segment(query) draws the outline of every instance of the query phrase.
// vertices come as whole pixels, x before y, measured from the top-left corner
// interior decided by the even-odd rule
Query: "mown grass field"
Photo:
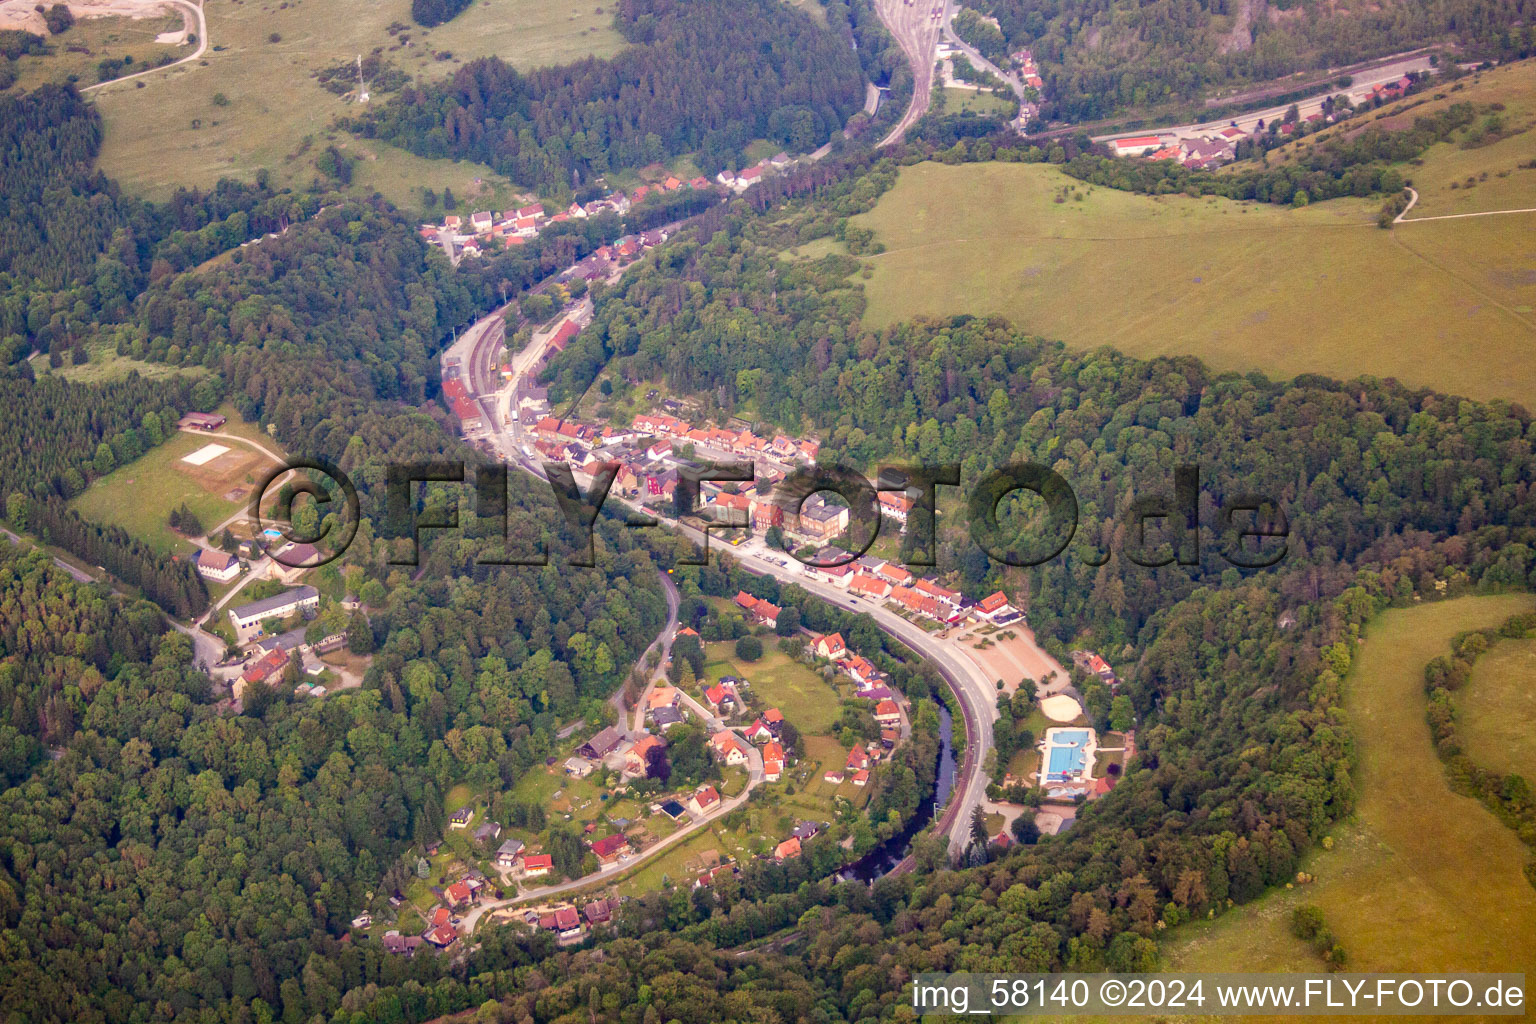
[[[82,87],[94,84],[99,80],[98,64],[105,59],[132,58],[132,64],[122,74],[130,74],[151,67],[165,54],[176,60],[191,52],[195,47],[156,43],[156,36],[162,33],[181,31],[184,22],[179,14],[139,18],[116,16],[78,19],[72,28],[47,40],[52,53],[37,55],[25,55],[15,60],[16,81],[10,91],[14,93],[30,90],[49,82],[61,83],[72,80]]]
[[[315,175],[313,159],[331,140],[362,157],[355,169],[354,192],[380,191],[399,204],[417,209],[421,187],[450,187],[462,202],[481,192],[484,206],[509,199],[515,190],[482,165],[422,160],[389,146],[365,142],[331,130],[334,120],[357,109],[321,87],[311,73],[383,47],[383,54],[419,82],[444,77],[471,59],[495,54],[525,69],[618,51],[624,42],[611,27],[612,9],[597,2],[557,6],[532,0],[479,0],[452,22],[429,31],[411,22],[408,0],[209,0],[206,10],[211,47],[201,61],[134,82],[107,86],[94,94],[107,126],[100,167],[133,192],[164,199],[179,185],[210,187],[222,176],[252,179],[259,168],[270,168],[276,181],[307,184]],[[385,29],[395,22],[408,26],[409,45],[402,46]]]
[[[1010,118],[1016,113],[1017,104],[993,95],[989,92],[957,87],[946,87],[941,90],[943,101],[943,113],[950,114],[973,113],[982,116],[998,116]]]
[[[1505,971],[1536,972],[1536,891],[1521,874],[1529,851],[1475,799],[1453,794],[1432,746],[1424,714],[1423,665],[1446,650],[1452,635],[1467,629],[1493,626],[1534,604],[1529,594],[1466,598],[1386,612],[1372,624],[1347,681],[1346,707],[1360,749],[1357,816],[1333,832],[1334,848],[1312,854],[1304,869],[1317,875],[1314,883],[1276,892],[1214,920],[1183,927],[1171,936],[1165,951],[1173,970],[1321,970],[1320,959],[1288,930],[1291,910],[1304,903],[1316,904],[1347,953],[1350,972]]]
[[[135,461],[97,480],[70,503],[81,515],[93,521],[117,525],[162,552],[191,551],[192,545],[170,530],[166,520],[171,510],[185,503],[209,530],[240,509],[243,502],[224,499],[226,489],[221,486],[209,491],[203,474],[180,459],[213,442],[229,446],[231,455],[250,453],[251,472],[241,475],[258,479],[269,461],[238,442],[180,432],[174,437]]]
[[[878,327],[916,316],[997,315],[1082,351],[1109,344],[1134,356],[1195,355],[1219,370],[1260,370],[1283,379],[1309,371],[1344,378],[1369,374],[1482,399],[1504,397],[1536,406],[1536,279],[1532,225],[1519,216],[1436,221],[1384,231],[1374,226],[1377,200],[1340,200],[1292,209],[1213,198],[1149,197],[1084,185],[1049,166],[993,163],[952,166],[926,163],[904,169],[895,187],[855,223],[874,230],[888,251],[868,258],[866,323]]]
[[[773,637],[764,638],[764,656],[756,662],[745,662],[733,657],[732,644],[714,643],[705,645],[705,674],[711,683],[726,675],[746,679],[751,683],[750,691],[762,701],[764,708],[777,707],[804,734],[823,734],[829,732],[841,709],[837,692],[816,673],[778,650]]]
[[[171,531],[166,521],[170,511],[184,503],[199,517],[205,529],[211,530],[246,503],[224,498],[232,488],[256,483],[272,461],[252,447],[231,439],[180,432],[133,462],[97,480],[70,504],[86,519],[119,526],[163,552],[191,551],[194,546]],[[256,424],[243,422],[230,405],[217,410],[228,418],[221,432],[248,439],[280,455],[283,449]],[[225,446],[231,451],[204,467],[193,467],[180,459],[213,442]],[[210,586],[211,592],[222,592],[222,588]]]
[[[1454,696],[1458,718],[1457,732],[1467,752],[1478,765],[1503,773],[1520,773],[1529,780],[1536,779],[1536,639],[1501,640],[1477,660],[1469,683]]]

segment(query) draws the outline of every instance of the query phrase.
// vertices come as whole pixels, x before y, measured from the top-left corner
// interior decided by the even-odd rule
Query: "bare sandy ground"
[[[122,16],[134,18],[159,17],[179,13],[179,8],[162,0],[72,0],[66,4],[77,20],[113,16]],[[0,0],[0,28],[22,30],[49,36],[43,16],[37,9],[37,0]]]

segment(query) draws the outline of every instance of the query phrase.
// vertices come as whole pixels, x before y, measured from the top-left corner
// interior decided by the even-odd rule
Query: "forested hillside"
[[[1095,0],[966,0],[966,5],[996,19],[1002,30],[998,45],[1007,52],[1028,46],[1042,65],[1047,99],[1044,116],[1076,121],[1105,116],[1123,108],[1176,100],[1191,100],[1215,88],[1246,82],[1263,82],[1295,72],[1333,68],[1438,42],[1458,42],[1467,57],[1508,60],[1536,53],[1530,0],[1435,0],[1344,6],[1313,0],[1142,0],[1128,5]]]
[[[0,192],[6,199],[0,210],[0,358],[11,364],[37,348],[60,355],[86,343],[100,322],[116,322],[131,315],[133,300],[148,282],[184,269],[262,233],[280,229],[314,211],[319,200],[226,180],[210,194],[180,189],[167,204],[155,206],[125,195],[93,167],[103,134],[99,116],[73,88],[49,85],[25,94],[0,96]]]
[[[585,183],[608,170],[635,167],[695,151],[705,173],[741,166],[741,148],[754,138],[779,136],[777,142],[813,148],[828,140],[864,103],[864,86],[850,28],[832,33],[778,0],[694,0],[621,0],[615,18],[620,31],[635,45],[610,60],[595,59],[523,74],[496,58],[474,61],[443,83],[408,89],[357,121],[355,130],[426,156],[477,160],[525,185],[557,189]]]

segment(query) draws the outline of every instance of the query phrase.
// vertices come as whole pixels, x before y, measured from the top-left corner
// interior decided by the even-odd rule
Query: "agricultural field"
[[[1536,781],[1536,639],[1506,639],[1499,641],[1476,661],[1470,681],[1453,696],[1458,717],[1457,732],[1469,756],[1479,765],[1501,773],[1517,773]]]
[[[308,184],[315,176],[314,157],[332,142],[359,159],[354,168],[353,191],[379,191],[404,207],[419,208],[421,187],[451,187],[459,200],[481,199],[487,206],[510,199],[516,190],[484,166],[448,161],[425,161],[392,147],[353,138],[332,128],[333,120],[350,112],[350,99],[324,90],[313,73],[375,51],[418,82],[446,76],[472,59],[495,54],[525,69],[618,51],[624,42],[611,27],[612,9],[595,2],[577,8],[528,0],[480,0],[453,21],[428,31],[411,22],[409,0],[209,0],[206,10],[210,47],[201,61],[132,82],[105,86],[94,94],[107,126],[100,168],[135,193],[163,200],[180,185],[209,187],[223,176],[251,179],[259,168],[269,168],[276,183]],[[392,35],[390,25],[407,26]]]
[[[86,519],[120,526],[161,552],[190,551],[193,546],[170,529],[167,522],[170,511],[185,503],[209,531],[243,508],[253,487],[271,466],[271,460],[248,445],[229,439],[179,432],[173,438],[133,462],[101,477],[70,503]],[[184,458],[215,444],[228,449],[201,465],[186,463]]]
[[[1356,817],[1332,830],[1332,848],[1315,852],[1303,866],[1317,881],[1273,893],[1211,921],[1185,926],[1173,934],[1164,950],[1171,969],[1182,971],[1257,970],[1318,970],[1321,960],[1288,929],[1292,909],[1315,903],[1347,954],[1349,971],[1406,972],[1444,970],[1536,971],[1536,891],[1521,873],[1529,851],[1475,799],[1452,793],[1432,744],[1424,713],[1423,668],[1429,659],[1445,652],[1452,637],[1463,630],[1495,626],[1534,603],[1530,594],[1464,598],[1384,612],[1371,626],[1347,682],[1346,708],[1358,742],[1360,762],[1356,778],[1360,794]]]
[[[184,26],[180,13],[139,18],[116,16],[77,19],[74,25],[61,35],[48,37],[49,54],[22,55],[12,65],[17,77],[10,91],[14,93],[30,90],[46,83],[74,82],[82,88],[100,81],[99,65],[106,60],[129,61],[122,70],[110,76],[114,78],[151,68],[165,58],[176,60],[192,52],[194,46],[155,42],[159,34],[181,32]]]
[[[875,328],[916,316],[997,315],[1082,351],[1110,345],[1137,357],[1195,355],[1220,371],[1260,370],[1281,379],[1310,371],[1345,378],[1369,374],[1477,398],[1503,397],[1536,406],[1536,361],[1526,358],[1536,337],[1536,277],[1529,215],[1435,221],[1384,231],[1374,226],[1379,201],[1346,199],[1293,209],[1207,197],[1144,196],[1086,185],[1049,166],[995,163],[952,166],[927,163],[908,167],[874,209],[852,221],[874,232],[887,251],[868,258],[866,323]]]

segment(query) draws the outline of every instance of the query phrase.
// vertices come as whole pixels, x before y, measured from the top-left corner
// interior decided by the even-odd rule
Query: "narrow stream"
[[[952,794],[957,767],[952,746],[952,718],[947,706],[938,704],[940,744],[933,799],[922,803],[903,831],[881,844],[841,872],[842,877],[853,877],[865,882],[871,882],[889,872],[907,856],[910,851],[913,838],[927,827],[942,810]]]

